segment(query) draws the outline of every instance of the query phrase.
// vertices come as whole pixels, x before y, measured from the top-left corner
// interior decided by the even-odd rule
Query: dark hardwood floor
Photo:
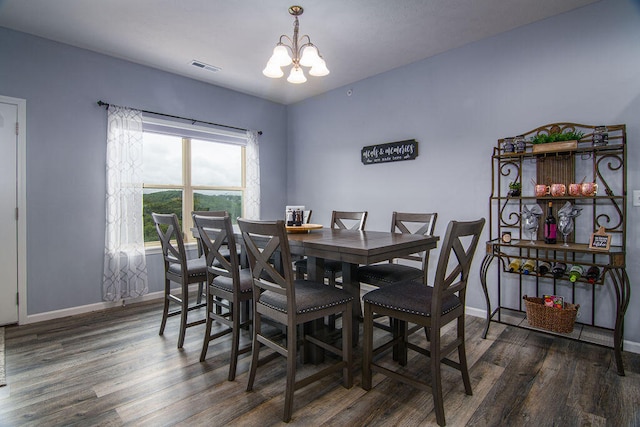
[[[164,336],[158,336],[162,303],[156,301],[30,325],[6,327],[6,369],[8,385],[0,389],[0,426],[19,426],[98,425],[102,426],[229,425],[256,426],[281,425],[285,366],[281,358],[259,369],[254,391],[245,392],[250,354],[241,356],[235,382],[227,381],[230,336],[210,345],[206,363],[198,362],[204,325],[188,329],[183,351],[176,349],[178,318],[170,318]],[[626,376],[617,376],[612,350],[499,324],[492,324],[488,339],[481,339],[482,319],[467,317],[467,349],[474,395],[465,396],[459,373],[445,366],[443,378],[447,426],[640,426],[640,355],[624,352]],[[343,388],[337,374],[296,392],[292,425],[382,425],[421,426],[436,425],[431,395],[378,375],[374,375],[374,388],[366,393],[360,386],[360,369],[356,366],[354,387],[349,390]],[[411,353],[407,370],[420,377],[427,377],[427,362],[422,356]],[[314,370],[314,365],[303,365],[301,371]],[[415,339],[425,341],[424,335],[416,334]],[[358,346],[356,363],[361,360]]]

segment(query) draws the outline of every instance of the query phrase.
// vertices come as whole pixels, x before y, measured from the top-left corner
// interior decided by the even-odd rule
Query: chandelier
[[[263,71],[264,75],[271,78],[281,78],[284,74],[282,67],[294,64],[287,79],[290,83],[299,84],[307,81],[301,66],[310,67],[309,75],[319,77],[328,75],[329,71],[316,46],[312,44],[309,35],[304,35],[298,38],[299,25],[298,18],[303,12],[302,6],[291,6],[288,10],[291,15],[295,17],[293,39],[285,35],[281,35],[279,41],[273,51],[272,55]],[[286,40],[289,44],[282,41]]]

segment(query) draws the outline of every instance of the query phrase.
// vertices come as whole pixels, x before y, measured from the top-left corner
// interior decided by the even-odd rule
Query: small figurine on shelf
[[[514,138],[512,137],[507,137],[509,138],[504,138],[503,143],[503,152],[506,153],[513,153],[514,151]]]
[[[606,126],[600,125],[601,126],[596,126],[592,135],[592,145],[597,147],[600,146],[606,146],[608,143],[608,130]]]
[[[508,196],[515,197],[519,197],[521,193],[521,183],[519,182],[514,181],[509,183],[509,189]]]
[[[558,230],[562,233],[564,241],[563,246],[569,246],[567,242],[567,236],[573,231],[574,225],[574,218],[580,215],[582,208],[577,207],[572,205],[570,202],[566,202],[564,206],[558,210]]]
[[[521,214],[523,231],[530,233],[531,245],[535,244],[535,240],[534,236],[537,236],[537,232],[539,225],[539,219],[543,212],[539,205],[535,204],[530,208],[525,205]]]

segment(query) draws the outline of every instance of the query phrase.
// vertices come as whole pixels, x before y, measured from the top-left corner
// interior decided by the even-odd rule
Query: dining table
[[[360,301],[360,283],[357,276],[359,266],[387,261],[404,256],[425,251],[429,251],[437,247],[440,236],[378,231],[364,231],[345,229],[322,228],[306,230],[308,232],[291,232],[287,234],[291,256],[307,257],[307,275],[309,280],[324,281],[324,260],[333,260],[342,262],[342,286],[354,299],[352,315],[353,319],[353,344],[357,345],[359,337],[359,322],[362,318],[362,311]],[[242,244],[241,236],[238,232],[237,237],[238,243]],[[198,231],[193,229],[195,237]],[[237,225],[233,229],[237,231]]]

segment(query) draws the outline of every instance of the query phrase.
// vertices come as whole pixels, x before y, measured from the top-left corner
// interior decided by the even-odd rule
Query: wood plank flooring
[[[220,425],[261,426],[281,425],[285,366],[280,358],[259,369],[254,391],[245,392],[250,354],[241,355],[235,382],[227,382],[230,336],[212,343],[205,362],[198,362],[204,325],[188,329],[184,349],[176,349],[178,318],[170,318],[164,336],[158,336],[162,303],[156,301],[30,325],[5,328],[7,386],[0,388],[0,426],[121,426]],[[640,355],[624,352],[626,377],[617,376],[612,350],[499,324],[492,324],[488,340],[480,338],[483,322],[480,318],[467,317],[467,349],[474,395],[465,396],[459,373],[445,366],[443,380],[446,419],[449,426],[640,426]],[[374,376],[373,389],[366,393],[360,386],[360,366],[355,368],[355,385],[349,390],[342,388],[339,375],[328,377],[295,393],[292,425],[371,426],[436,426],[431,394],[422,392],[379,375]],[[406,370],[421,378],[428,378],[426,359],[411,352]],[[302,365],[302,373],[314,369],[314,365]],[[415,340],[424,342],[424,336],[416,333]],[[361,359],[359,346],[356,350],[358,365]]]

